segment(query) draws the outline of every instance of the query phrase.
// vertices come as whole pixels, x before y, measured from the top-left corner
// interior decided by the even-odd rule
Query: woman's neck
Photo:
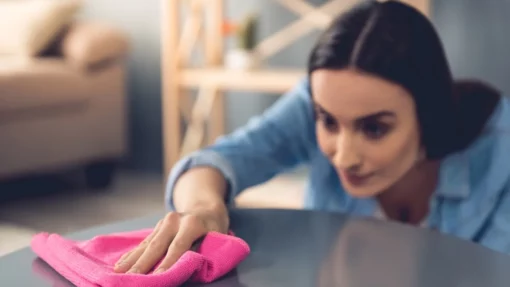
[[[424,161],[413,168],[400,180],[395,184],[380,194],[377,199],[383,211],[390,219],[413,224],[419,224],[427,215],[429,211],[429,201],[437,186],[440,163],[439,161]]]

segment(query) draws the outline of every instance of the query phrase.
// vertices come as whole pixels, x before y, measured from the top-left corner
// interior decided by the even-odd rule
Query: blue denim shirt
[[[213,145],[194,153],[178,162],[172,170],[167,184],[166,197],[167,208],[173,210],[172,193],[175,182],[182,173],[194,166],[209,166],[217,168],[224,175],[228,182],[228,201],[232,203],[234,197],[247,188],[266,181],[278,174],[303,164],[308,165],[310,172],[306,188],[305,208],[346,213],[356,216],[373,216],[377,203],[374,198],[364,199],[354,198],[346,193],[334,169],[327,159],[320,151],[316,142],[312,103],[308,91],[308,82],[305,79],[261,115],[254,118],[244,127],[222,137]],[[444,233],[475,242],[501,252],[510,253],[510,99],[504,97],[493,114],[479,138],[465,150],[451,155],[442,161],[438,186],[430,202],[430,211],[424,225]]]

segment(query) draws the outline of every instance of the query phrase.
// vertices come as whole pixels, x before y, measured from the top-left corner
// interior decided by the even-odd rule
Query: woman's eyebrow
[[[388,117],[395,118],[396,116],[394,112],[383,110],[385,111],[382,111],[364,116],[357,118],[356,121],[357,122],[374,121],[384,117]]]
[[[319,103],[314,102],[314,106],[316,110],[320,113],[321,113],[325,114],[329,116],[333,116],[333,115],[318,104]]]
[[[397,116],[394,112],[386,110],[362,116],[357,118],[354,122],[359,123],[365,122],[368,121],[375,121],[385,117],[394,118]],[[316,111],[331,117],[334,117],[332,113],[329,112],[317,103],[313,102]]]

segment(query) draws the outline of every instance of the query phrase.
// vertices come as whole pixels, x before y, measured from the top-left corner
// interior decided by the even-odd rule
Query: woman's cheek
[[[372,145],[368,151],[369,155],[366,158],[368,163],[376,170],[380,170],[382,175],[386,177],[394,177],[393,180],[396,181],[404,174],[413,167],[417,160],[419,152],[419,141],[414,131],[408,130],[400,130],[393,134],[385,140],[379,146]]]
[[[326,130],[320,122],[316,122],[316,134],[317,142],[321,151],[329,158],[330,158],[334,155],[335,151],[335,147],[336,141],[334,136]]]

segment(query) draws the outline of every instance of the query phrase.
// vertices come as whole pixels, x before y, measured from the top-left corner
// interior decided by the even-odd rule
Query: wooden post
[[[189,4],[190,15],[188,15],[184,23],[178,45],[178,51],[179,67],[185,67],[187,66],[191,56],[194,48],[199,40],[203,24],[203,0],[192,0]]]
[[[193,108],[190,121],[184,138],[181,152],[181,156],[185,156],[199,149],[203,145],[205,137],[205,124],[211,113],[214,105],[217,86],[205,85],[199,88],[199,92]]]
[[[161,54],[162,60],[162,103],[163,155],[164,159],[163,166],[163,171],[165,180],[172,167],[179,158],[181,139],[180,99],[181,93],[179,86],[178,62],[179,63],[177,49],[178,45],[180,21],[180,0],[162,0],[162,16],[161,20],[162,50]]]

